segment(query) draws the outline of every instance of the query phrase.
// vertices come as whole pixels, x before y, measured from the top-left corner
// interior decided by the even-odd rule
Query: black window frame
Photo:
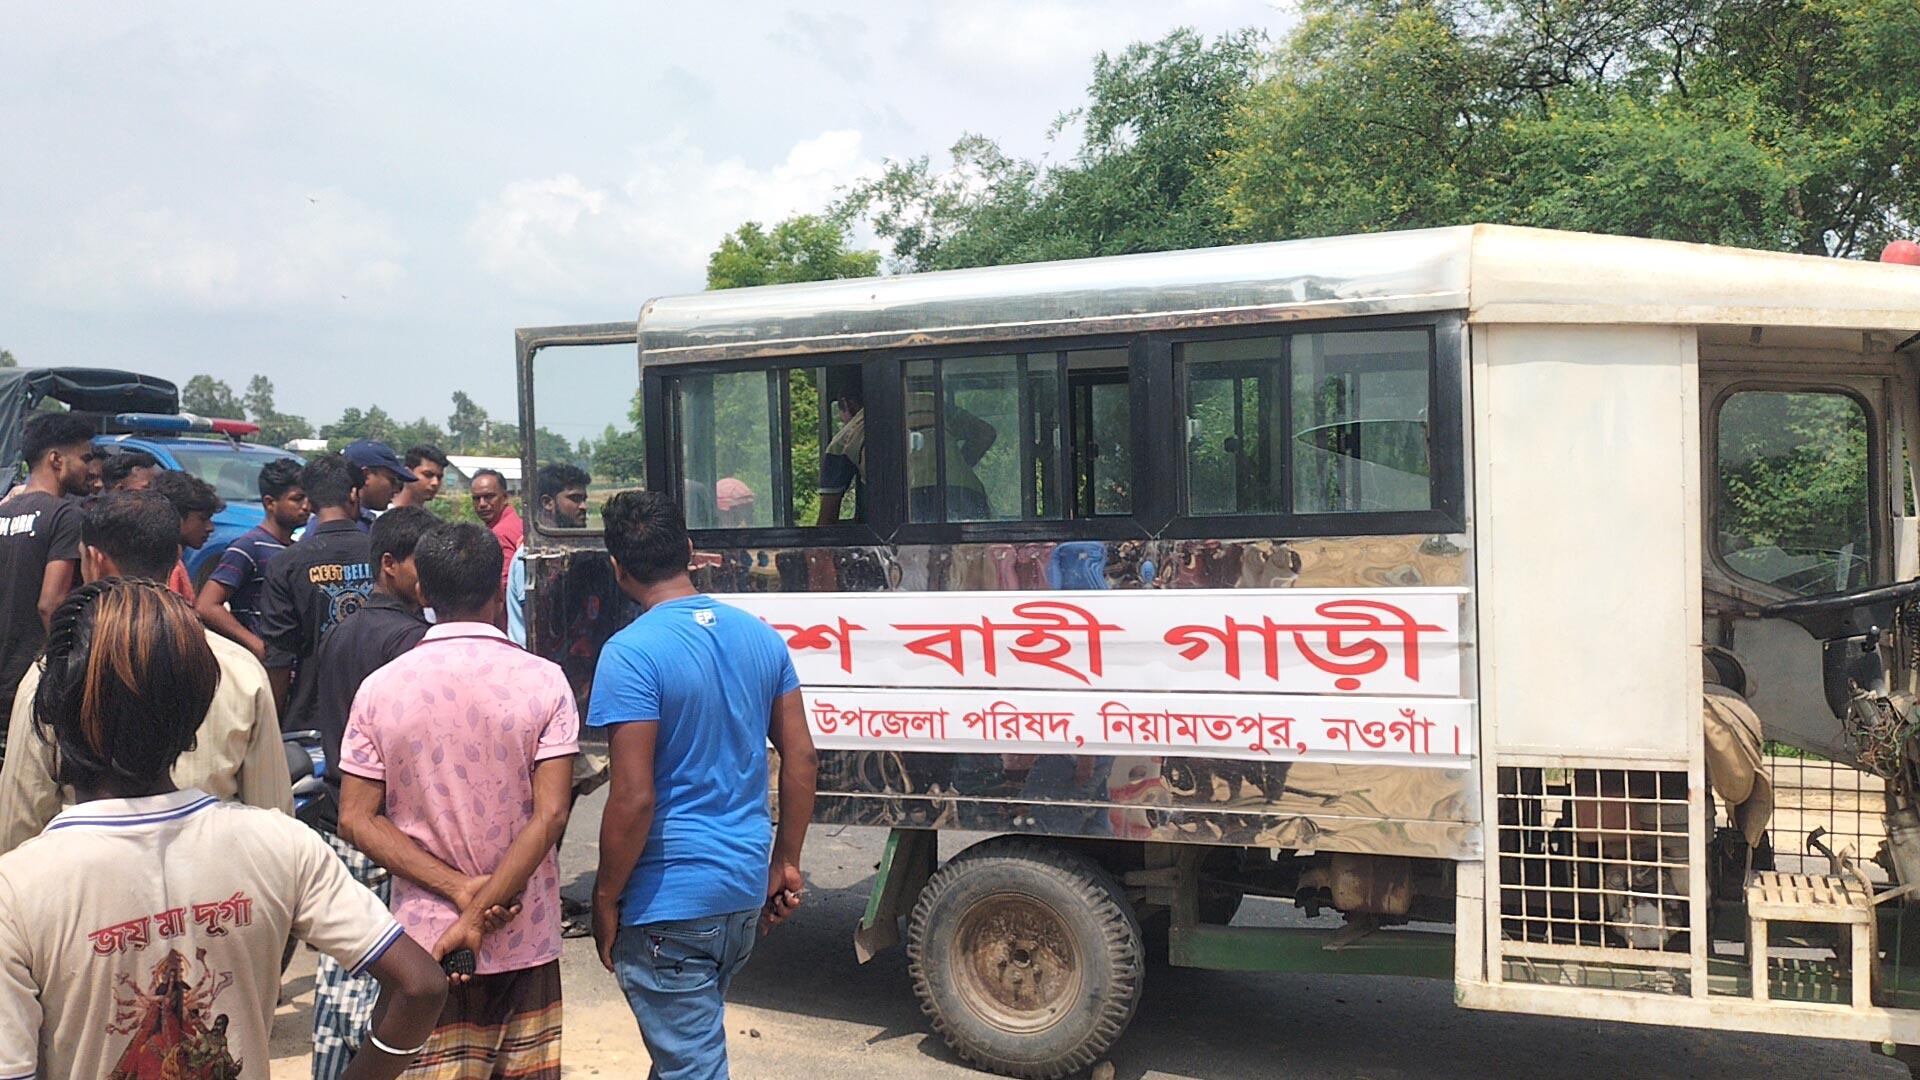
[[[1829,394],[1849,399],[1861,409],[1867,437],[1867,514],[1869,534],[1868,583],[1858,588],[1887,583],[1892,579],[1888,571],[1892,557],[1891,522],[1895,494],[1888,489],[1879,405],[1856,385],[1815,379],[1800,381],[1779,378],[1751,377],[1733,381],[1720,388],[1709,403],[1707,486],[1702,543],[1705,558],[1737,585],[1793,598],[1808,596],[1741,573],[1727,559],[1720,547],[1722,411],[1733,398],[1744,393]]]
[[[1466,454],[1464,433],[1466,321],[1462,312],[1253,323],[1215,328],[1114,333],[779,356],[743,360],[645,365],[642,371],[649,489],[679,491],[678,433],[667,412],[670,383],[687,374],[860,365],[866,413],[866,521],[828,526],[788,526],[692,530],[696,543],[704,547],[816,547],[1150,539],[1294,538],[1460,533],[1465,531]],[[1177,346],[1195,342],[1360,331],[1425,329],[1430,345],[1428,400],[1431,506],[1422,510],[1294,513],[1190,514],[1184,510],[1187,493],[1185,378],[1176,360]],[[912,361],[1081,351],[1126,348],[1130,409],[1132,514],[1040,520],[908,523],[905,430],[905,366]],[[1292,376],[1290,343],[1279,381],[1290,401]],[[1283,476],[1284,507],[1294,498],[1291,472]],[[1062,458],[1068,457],[1068,433],[1063,431]],[[1288,443],[1292,442],[1291,413],[1286,412]]]
[[[680,452],[682,419],[675,404],[674,384],[683,377],[758,372],[769,373],[768,409],[773,441],[770,451],[784,462],[791,439],[790,380],[776,377],[797,369],[820,370],[849,366],[860,370],[869,432],[875,427],[876,415],[871,385],[876,368],[885,368],[884,358],[843,354],[814,354],[757,360],[647,367],[642,372],[643,407],[646,423],[647,479],[649,489],[670,492],[680,500],[684,481]],[[824,547],[873,545],[885,543],[872,518],[880,501],[862,477],[863,519],[824,526],[788,525],[688,529],[704,547]],[[792,485],[806,481],[776,468],[770,495],[778,506],[788,506]],[[824,378],[821,386],[823,418],[831,412]],[[869,471],[878,472],[873,463],[874,444],[869,437],[867,447]],[[821,451],[829,443],[823,432]]]
[[[650,426],[654,420],[644,388],[644,372],[638,363],[637,336],[631,322],[543,328],[517,332],[516,359],[521,435],[522,480],[519,503],[528,535],[561,543],[604,536],[604,526],[561,527],[542,522],[539,507],[538,475],[544,465],[537,453],[540,354],[565,349],[621,347],[629,348],[635,367],[635,390],[641,392],[643,467],[640,483],[651,490],[652,451]],[[590,489],[592,468],[589,462]]]
[[[1151,539],[1138,519],[1138,494],[1133,514],[972,522],[908,522],[904,428],[906,365],[916,361],[935,360],[936,386],[940,386],[940,361],[995,356],[1040,356],[1092,351],[1126,350],[1125,380],[1130,388],[1130,423],[1138,431],[1143,397],[1136,388],[1142,385],[1144,361],[1137,335],[1124,333],[1031,339],[893,350],[881,354],[892,369],[883,376],[882,393],[892,399],[896,412],[892,430],[879,441],[888,444],[895,457],[886,473],[871,452],[876,439],[869,437],[869,463],[874,475],[894,478],[885,496],[875,498],[897,512],[888,539],[897,545]],[[1067,366],[1061,364],[1056,382],[1061,432],[1060,456],[1063,472],[1071,474],[1071,404]],[[1135,452],[1130,476],[1137,494],[1150,471]],[[1063,488],[1061,500],[1064,509],[1071,501],[1071,491]],[[1028,392],[1023,382],[1020,393],[1024,399]],[[1023,484],[1023,513],[1027,510]]]
[[[1458,312],[1412,316],[1382,316],[1293,322],[1152,335],[1167,378],[1167,398],[1174,406],[1157,414],[1159,428],[1151,433],[1149,445],[1172,448],[1170,492],[1164,492],[1154,533],[1165,539],[1215,539],[1255,536],[1278,538],[1459,533],[1465,529],[1464,360],[1465,319]],[[1292,468],[1292,339],[1306,334],[1425,329],[1429,340],[1428,429],[1432,499],[1429,508],[1414,510],[1295,513],[1291,509],[1295,495]],[[1189,477],[1186,458],[1187,381],[1178,347],[1189,343],[1262,338],[1287,338],[1278,382],[1283,399],[1275,404],[1285,419],[1286,441],[1280,449],[1280,508],[1274,511],[1238,514],[1194,514],[1187,511]]]

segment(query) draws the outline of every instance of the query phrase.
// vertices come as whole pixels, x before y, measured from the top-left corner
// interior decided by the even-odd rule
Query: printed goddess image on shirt
[[[131,1038],[109,1076],[109,1080],[239,1080],[243,1065],[231,1055],[227,1040],[230,1016],[213,1012],[215,1001],[233,982],[232,972],[215,973],[207,966],[204,949],[197,953],[198,976],[190,979],[189,961],[179,951],[169,951],[155,966],[145,989],[123,973],[114,991],[115,1021],[107,1030]]]

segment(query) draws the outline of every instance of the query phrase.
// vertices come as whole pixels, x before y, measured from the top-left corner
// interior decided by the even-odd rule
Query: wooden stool
[[[1769,1001],[1767,926],[1772,921],[1846,926],[1850,934],[1853,1008],[1871,1007],[1874,975],[1877,964],[1875,907],[1871,890],[1855,877],[1762,871],[1756,872],[1746,891],[1750,928],[1749,954],[1754,1001]]]

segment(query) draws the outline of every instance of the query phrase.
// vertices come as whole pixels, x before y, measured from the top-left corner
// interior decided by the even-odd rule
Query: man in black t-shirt
[[[0,717],[9,714],[18,684],[44,644],[48,619],[78,582],[80,510],[74,498],[89,492],[93,428],[87,420],[65,413],[37,413],[26,423],[23,446],[30,478],[0,505]]]
[[[362,606],[373,587],[369,540],[357,525],[363,470],[339,454],[325,454],[303,467],[300,482],[315,513],[302,539],[281,553],[268,568],[256,629],[267,648],[266,664],[286,730],[295,730],[311,711],[316,682],[303,667],[329,629]]]

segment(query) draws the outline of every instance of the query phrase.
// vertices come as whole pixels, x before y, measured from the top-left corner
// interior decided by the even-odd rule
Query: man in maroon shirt
[[[524,524],[508,498],[504,475],[493,469],[481,469],[472,476],[470,494],[476,513],[499,541],[503,554],[502,588],[506,585],[508,568],[515,553],[524,543]]]

